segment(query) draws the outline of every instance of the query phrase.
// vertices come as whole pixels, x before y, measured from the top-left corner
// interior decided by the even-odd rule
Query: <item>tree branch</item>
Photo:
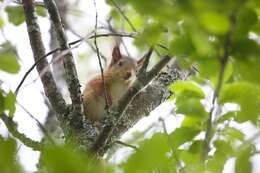
[[[103,89],[105,97],[105,105],[106,103],[105,110],[106,110],[108,115],[109,115],[109,104],[107,90],[106,84],[104,78],[104,73],[101,61],[101,58],[99,50],[97,43],[97,36],[96,38],[97,33],[97,29],[98,15],[96,4],[96,1],[94,0],[93,1],[95,9],[95,30],[94,35],[95,33],[94,42],[94,43],[96,51],[99,64],[99,66],[101,74]]]
[[[117,9],[123,17],[127,22],[134,32],[137,32],[136,28],[134,26],[128,18],[123,11],[117,4],[114,0],[111,0],[111,1],[113,4]]]
[[[35,62],[26,72],[25,74],[19,83],[16,89],[15,90],[15,94],[17,95],[22,85],[27,77],[36,66],[42,62],[45,58],[54,53],[60,50],[61,49],[57,48],[49,52],[41,57],[36,61]]]
[[[73,59],[72,53],[73,52],[69,51],[68,52],[65,56],[64,54],[63,62],[66,74],[66,78],[70,95],[72,102],[72,107],[75,112],[75,113],[80,114],[82,115],[83,113],[82,100],[79,82],[75,65]],[[49,13],[53,26],[55,30],[59,46],[62,51],[65,50],[69,50],[69,46],[67,42],[67,37],[66,37],[59,13],[56,5],[54,1],[52,0],[44,0],[45,5]]]
[[[210,110],[209,116],[207,122],[206,132],[205,136],[204,141],[202,152],[202,157],[204,160],[206,156],[207,156],[210,149],[210,145],[212,129],[213,114],[217,103],[217,99],[223,83],[224,75],[226,66],[228,61],[229,55],[229,51],[231,44],[232,36],[235,22],[234,15],[233,17],[232,15],[230,20],[232,25],[230,30],[226,35],[224,46],[224,53],[222,57],[220,59],[220,72],[219,72],[217,85],[214,91],[214,93],[212,101],[212,106]]]
[[[43,58],[40,61],[41,57],[45,56],[45,48],[44,48],[41,36],[40,30],[35,12],[34,6],[32,0],[22,0],[23,4],[25,15],[28,33],[32,50],[33,52],[35,62],[40,62],[36,65],[39,74],[43,71],[41,70],[47,69],[45,73],[41,76],[41,81],[42,81],[45,92],[52,106],[55,110],[60,116],[64,114],[66,112],[67,108],[65,101],[62,96],[57,87],[51,72],[50,69],[49,65],[45,58]]]
[[[32,119],[37,123],[37,125],[42,132],[50,143],[54,145],[55,143],[54,141],[49,134],[49,133],[37,118],[34,118],[36,117],[31,114],[33,113],[31,113],[22,105],[18,102],[16,102]]]
[[[105,126],[101,133],[91,148],[91,152],[92,151],[98,154],[103,152],[103,148],[106,144],[107,142],[112,136],[114,130],[123,115],[128,106],[141,89],[145,87],[158,73],[171,59],[171,57],[167,56],[165,56],[161,58],[161,59],[150,71],[146,72],[139,73],[137,74],[137,78],[134,82],[130,87],[127,92],[119,101],[117,106],[113,108],[112,107],[112,112],[110,117],[115,117],[116,119],[116,123],[112,121],[109,121]],[[150,55],[152,54],[147,54]]]
[[[130,144],[128,144],[124,142],[117,140],[113,143],[115,143],[123,146],[134,149],[136,152],[139,148],[138,147]]]
[[[25,134],[21,133],[17,130],[17,124],[10,118],[5,114],[3,112],[0,116],[3,121],[5,124],[8,130],[13,136],[21,141],[24,145],[33,149],[34,150],[39,151],[43,149],[44,148],[44,144],[33,140],[25,136]]]
[[[16,96],[18,94],[20,89],[28,76],[37,65],[39,64],[49,56],[61,50],[60,48],[55,48],[46,54],[37,59],[33,65],[28,69],[23,77],[19,83],[15,91]],[[97,34],[95,37],[95,35],[85,38],[87,37],[83,37],[75,41],[69,43],[70,46],[74,45],[83,41],[87,39],[91,39],[101,37],[117,36],[125,37],[129,37],[133,38],[134,36],[134,34],[132,33],[128,34],[122,33],[109,33],[105,34]],[[48,67],[41,70],[42,72],[39,74],[43,74],[43,71],[47,71],[44,69],[48,69],[46,70],[49,71],[49,66],[46,66]],[[54,61],[57,61],[57,59],[61,59],[62,57],[57,56]],[[64,52],[66,52],[65,50]]]

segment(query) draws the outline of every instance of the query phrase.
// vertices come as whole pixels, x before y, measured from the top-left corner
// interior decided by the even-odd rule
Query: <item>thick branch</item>
[[[49,67],[49,65],[45,58],[40,59],[45,56],[45,48],[44,48],[41,36],[40,30],[35,12],[34,6],[32,0],[23,0],[23,4],[26,20],[27,28],[31,46],[33,53],[35,62],[39,62],[37,66],[38,73],[41,74],[43,70],[47,69],[45,73],[41,76],[41,81],[42,81],[45,92],[52,106],[59,115],[63,115],[66,111],[66,104],[62,96],[57,87]]]
[[[83,112],[82,104],[82,100],[79,82],[75,65],[73,59],[72,53],[73,52],[69,51],[68,52],[63,59],[63,62],[66,74],[66,78],[72,102],[73,108],[73,110],[80,114],[84,113]],[[56,5],[54,1],[52,0],[44,0],[45,5],[49,13],[50,17],[51,20],[54,27],[59,45],[62,51],[63,50],[69,50],[69,46],[67,42],[67,37],[66,37],[59,13]]]
[[[0,115],[1,118],[5,124],[8,130],[14,137],[18,139],[26,146],[38,151],[42,150],[44,146],[45,145],[41,143],[33,140],[25,136],[25,134],[21,133],[17,130],[17,124],[10,118],[5,114],[4,113]]]
[[[149,115],[149,113],[162,103],[168,98],[170,97],[171,93],[167,86],[171,83],[179,79],[183,79],[186,75],[186,71],[180,71],[178,68],[178,63],[173,58],[171,65],[165,69],[165,71],[160,73],[154,80],[140,92],[139,92],[125,111],[124,115],[121,117],[119,121],[115,122],[112,133],[104,145],[99,150],[99,155],[103,155],[111,146],[114,142],[116,140],[124,133],[143,117]],[[91,147],[93,147],[94,143],[96,142],[105,126],[111,122],[105,120],[98,123],[99,124],[92,123],[87,118],[82,127],[81,125],[76,126],[75,140],[74,140],[79,148],[84,150],[89,151]],[[82,121],[78,120],[73,120],[74,123],[79,123]],[[66,123],[71,124],[71,120]]]
[[[159,63],[154,66],[149,72],[144,72],[137,74],[137,78],[133,84],[128,90],[126,94],[119,100],[118,105],[118,106],[114,108],[111,116],[115,117],[117,119],[117,123],[115,125],[113,121],[112,121],[107,124],[104,128],[92,147],[91,150],[97,153],[98,153],[103,150],[103,148],[106,144],[106,143],[112,136],[114,130],[124,113],[128,106],[141,89],[145,87],[159,72],[170,60],[172,58],[168,56],[166,56],[161,59]]]

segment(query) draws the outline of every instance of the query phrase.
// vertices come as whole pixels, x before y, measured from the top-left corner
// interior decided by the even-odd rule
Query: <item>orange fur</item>
[[[138,67],[142,64],[140,60],[137,61],[129,57],[125,56],[121,54],[117,44],[113,49],[112,58],[111,62],[109,66],[104,73],[104,78],[107,96],[108,106],[116,105],[118,101],[127,90],[129,87],[135,76],[135,73]],[[98,75],[92,79],[87,83],[83,92],[84,111],[86,116],[93,121],[97,121],[105,117],[107,113],[105,109],[106,105],[104,87],[101,75]]]

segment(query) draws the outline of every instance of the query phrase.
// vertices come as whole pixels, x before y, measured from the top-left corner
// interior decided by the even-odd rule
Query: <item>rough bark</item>
[[[113,141],[117,139],[142,118],[148,115],[153,110],[157,107],[162,103],[168,99],[171,93],[167,86],[171,83],[179,79],[184,79],[186,72],[179,70],[176,60],[172,60],[172,63],[162,72],[144,89],[135,97],[130,105],[127,109],[123,117],[117,125],[111,136],[106,143],[98,153],[99,155],[103,155],[110,148],[113,143]],[[80,134],[82,141],[82,147],[87,146],[87,149],[91,147],[97,139],[105,126],[106,126],[108,122],[104,121],[100,123],[96,126],[86,120],[84,124],[84,129],[80,129]]]
[[[45,93],[47,96],[52,106],[60,117],[61,116],[66,112],[66,104],[62,96],[57,87],[52,74],[48,63],[47,60],[42,60],[37,66],[37,70],[40,75],[43,85]],[[33,54],[35,61],[37,61],[41,57],[45,55],[45,49],[42,40],[41,35],[40,28],[38,24],[36,15],[35,14],[35,10],[31,0],[23,0],[23,5],[26,18],[26,21],[28,33]]]
[[[111,122],[105,120],[99,123],[99,125],[94,124],[88,120],[83,120],[82,107],[82,103],[77,75],[73,58],[68,45],[67,40],[60,17],[58,10],[53,0],[45,0],[45,4],[50,16],[57,38],[60,50],[67,50],[66,55],[63,56],[64,68],[66,72],[67,83],[72,101],[72,105],[67,106],[58,89],[54,80],[48,64],[46,60],[43,60],[37,67],[38,72],[41,74],[42,70],[47,67],[47,72],[45,71],[41,76],[42,82],[47,96],[51,105],[55,111],[67,141],[72,142],[81,149],[87,151],[97,142],[105,128]],[[133,92],[132,96],[136,95],[129,106],[129,100],[120,106],[120,103],[117,110],[120,110],[116,117],[121,121],[117,121],[117,126],[113,128],[110,135],[106,137],[105,141],[100,148],[98,152],[99,155],[103,155],[109,148],[115,139],[119,137],[132,126],[141,118],[147,115],[160,104],[166,100],[171,94],[166,85],[181,77],[176,69],[176,64],[170,66],[155,79],[141,92],[137,94],[139,88],[140,89],[150,81],[157,72],[153,69],[147,72],[145,77],[140,77],[138,82],[143,86],[136,85],[138,89]],[[45,54],[40,31],[34,11],[34,7],[31,1],[23,0],[28,31],[29,36],[35,60],[36,61]],[[164,63],[156,65],[162,68],[168,60]]]

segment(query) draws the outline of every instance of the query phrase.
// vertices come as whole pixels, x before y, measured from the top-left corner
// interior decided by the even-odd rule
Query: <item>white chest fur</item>
[[[121,95],[125,94],[129,86],[127,83],[123,83],[119,82],[118,83],[114,83],[111,87],[111,95],[113,100],[113,104],[118,102],[118,100],[123,96]]]

